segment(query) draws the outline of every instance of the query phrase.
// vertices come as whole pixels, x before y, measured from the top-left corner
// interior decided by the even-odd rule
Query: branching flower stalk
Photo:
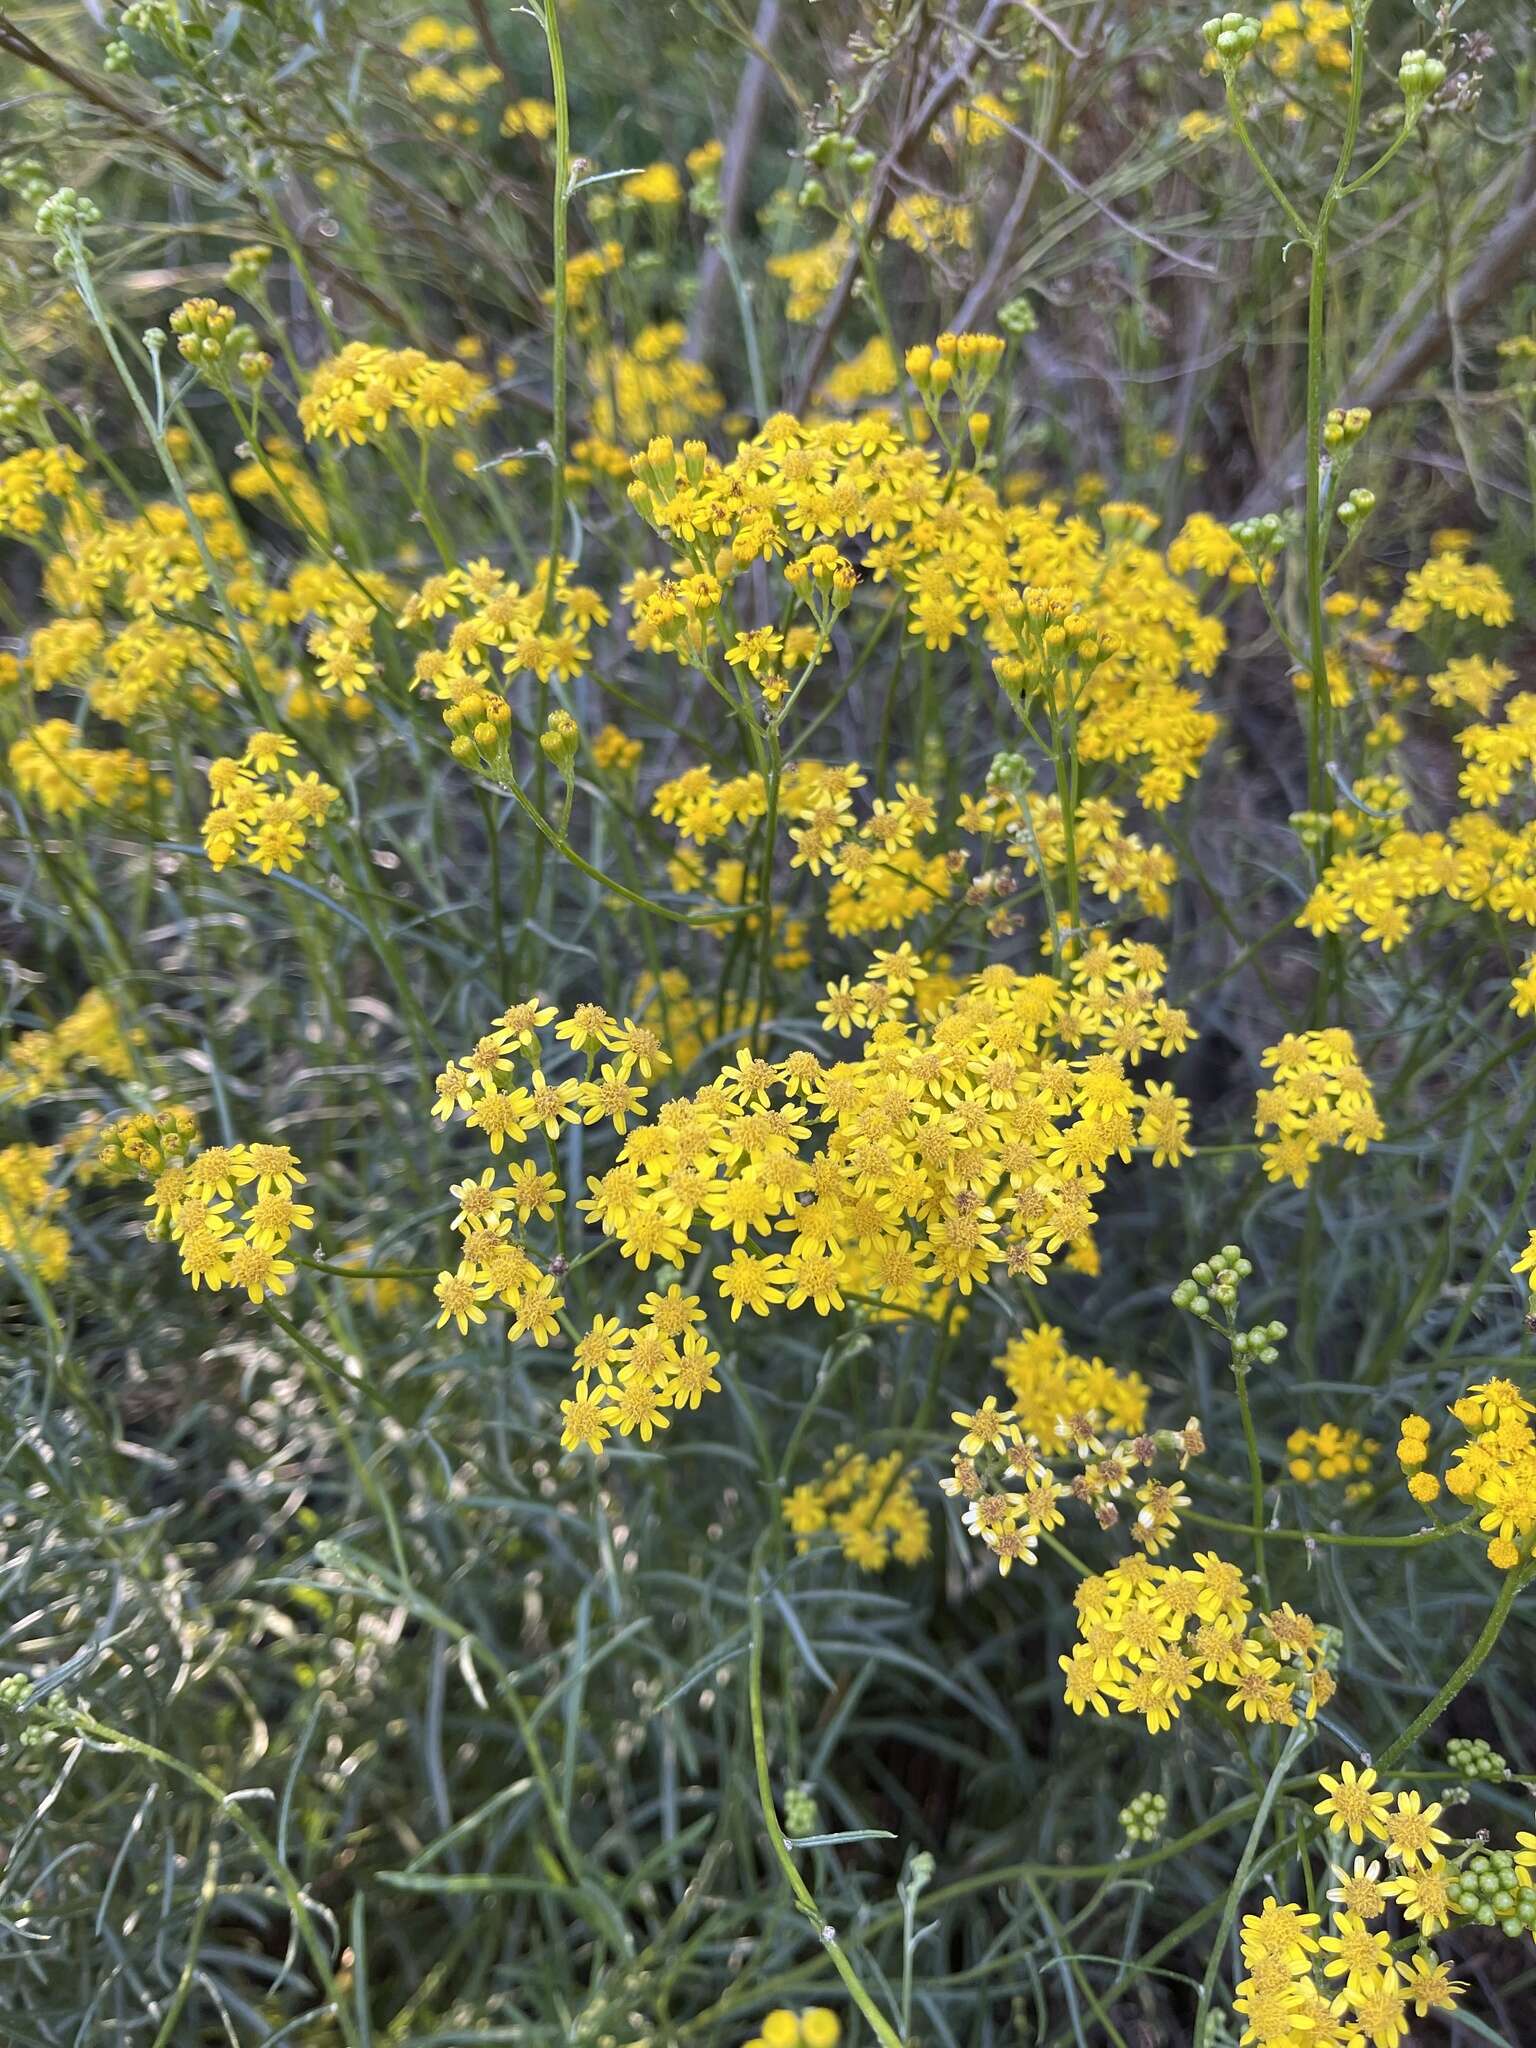
[[[1329,809],[1328,781],[1333,753],[1332,713],[1324,600],[1327,577],[1327,529],[1332,495],[1325,463],[1326,348],[1330,237],[1340,201],[1362,190],[1389,164],[1413,134],[1430,96],[1445,79],[1445,65],[1417,50],[1405,54],[1399,80],[1404,97],[1403,123],[1392,143],[1360,178],[1350,181],[1363,107],[1369,0],[1350,0],[1349,75],[1340,142],[1326,191],[1312,220],[1304,217],[1282,187],[1252,132],[1238,87],[1240,70],[1260,41],[1260,24],[1254,17],[1231,13],[1206,21],[1204,39],[1219,63],[1233,132],[1276,203],[1295,241],[1306,249],[1309,263],[1305,398],[1304,542],[1308,688],[1308,808],[1315,813]],[[1321,860],[1331,851],[1331,840],[1324,842]]]

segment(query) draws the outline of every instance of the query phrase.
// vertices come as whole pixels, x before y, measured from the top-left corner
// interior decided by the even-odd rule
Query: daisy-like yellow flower
[[[1386,1839],[1386,1817],[1393,1803],[1386,1790],[1376,1790],[1377,1774],[1373,1767],[1359,1773],[1351,1761],[1342,1762],[1337,1778],[1321,1772],[1317,1780],[1325,1796],[1314,1805],[1314,1811],[1326,1817],[1330,1833],[1344,1833],[1358,1847],[1368,1833]]]

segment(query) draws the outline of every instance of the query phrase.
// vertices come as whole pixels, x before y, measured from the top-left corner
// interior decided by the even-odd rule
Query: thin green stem
[[[760,1565],[755,1559],[752,1587],[749,1596],[749,1713],[757,1785],[762,1816],[772,1853],[799,1909],[816,1932],[822,1948],[882,2048],[903,2048],[903,2044],[868,1992],[822,1912],[795,1863],[779,1823],[768,1760],[763,1694],[763,1642],[762,1592],[756,1581]]]
[[[1536,1563],[1528,1563],[1522,1568],[1506,1573],[1499,1595],[1471,1649],[1426,1707],[1394,1740],[1376,1761],[1378,1769],[1386,1770],[1412,1747],[1422,1733],[1431,1727],[1473,1678],[1495,1646],[1520,1592],[1536,1573]]]

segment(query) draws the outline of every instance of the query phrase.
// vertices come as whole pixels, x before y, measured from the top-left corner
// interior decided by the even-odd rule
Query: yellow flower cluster
[[[1325,1421],[1316,1431],[1300,1426],[1289,1434],[1286,1441],[1289,1474],[1294,1481],[1308,1485],[1368,1475],[1373,1457],[1381,1449],[1380,1443],[1356,1430]],[[1346,1489],[1346,1499],[1364,1498],[1371,1488],[1352,1485]]]
[[[1141,1479],[1162,1454],[1177,1454],[1181,1470],[1206,1448],[1199,1424],[1192,1417],[1182,1430],[1148,1433],[1144,1426],[1146,1389],[1136,1375],[1120,1375],[1099,1360],[1087,1361],[1067,1355],[1058,1332],[1045,1325],[1036,1335],[1016,1339],[996,1363],[1020,1391],[1016,1405],[1001,1409],[990,1394],[974,1412],[956,1411],[951,1418],[963,1431],[942,1491],[965,1502],[963,1525],[992,1552],[1004,1577],[1015,1563],[1034,1566],[1040,1545],[1067,1519],[1060,1503],[1069,1499],[1091,1511],[1102,1529],[1119,1523],[1123,1495],[1132,1509],[1131,1536],[1150,1555],[1170,1545],[1189,1500],[1181,1480]],[[1075,1467],[1069,1481],[1061,1479],[1056,1465],[1065,1458]]]
[[[145,802],[155,781],[148,764],[126,748],[103,749],[87,745],[70,719],[44,719],[10,743],[7,760],[19,795],[34,798],[47,814],[68,819],[94,807],[132,812]]]
[[[186,613],[209,588],[209,578],[202,551],[205,545],[233,605],[248,610],[259,595],[260,582],[249,547],[221,492],[192,489],[186,498],[197,532],[177,505],[156,501],[126,520],[104,517],[96,503],[72,511],[64,533],[65,549],[50,557],[44,577],[44,593],[55,613],[102,618],[116,610],[138,620]],[[203,667],[221,675],[219,650],[205,647],[200,657]]]
[[[504,754],[512,719],[502,683],[527,670],[541,681],[569,680],[584,671],[590,660],[589,632],[609,619],[609,611],[595,589],[569,581],[569,564],[558,564],[551,604],[546,562],[539,564],[529,589],[508,581],[502,571],[483,559],[432,576],[408,599],[398,618],[402,627],[448,622],[445,643],[425,649],[415,660],[414,681],[430,689],[444,706],[443,720],[455,736],[451,747],[457,759],[496,761]],[[493,658],[502,666],[500,676],[491,665]]]
[[[669,1427],[670,1411],[696,1409],[705,1394],[721,1391],[714,1371],[721,1358],[699,1325],[704,1313],[698,1297],[670,1284],[664,1291],[654,1289],[640,1302],[641,1323],[627,1327],[615,1317],[595,1316],[589,1329],[575,1339],[572,1367],[579,1376],[574,1396],[561,1402],[563,1448],[599,1451],[615,1428],[623,1438],[635,1433],[648,1443],[655,1430]],[[513,1298],[514,1318],[511,1335],[529,1334],[543,1344],[555,1329],[562,1298],[540,1292],[538,1283],[525,1281]]]
[[[895,391],[899,383],[900,371],[892,349],[884,337],[876,335],[850,358],[829,372],[821,385],[819,396],[822,403],[851,408],[868,399],[886,396]]]
[[[322,826],[340,793],[312,772],[302,775],[286,769],[286,789],[277,781],[284,762],[298,754],[295,742],[283,734],[259,731],[251,735],[241,756],[215,759],[207,771],[212,804],[202,823],[202,836],[209,861],[217,871],[236,860],[266,873],[292,871],[307,854],[310,832]]]
[[[972,245],[973,219],[971,208],[964,203],[947,200],[937,194],[921,191],[914,191],[899,198],[892,207],[888,218],[887,229],[892,238],[922,253],[950,246],[967,251]]]
[[[1069,1351],[1060,1328],[1044,1323],[1013,1337],[993,1363],[1004,1376],[1012,1398],[1008,1412],[1018,1427],[1041,1445],[1080,1440],[1102,1428],[1124,1438],[1140,1437],[1145,1429],[1148,1389],[1139,1374],[1114,1369],[1098,1358],[1086,1359]]]
[[[782,1503],[783,1518],[802,1553],[809,1549],[812,1536],[828,1530],[837,1538],[843,1557],[863,1571],[882,1572],[892,1560],[905,1565],[917,1564],[929,1554],[930,1518],[915,1493],[913,1468],[907,1467],[899,1450],[874,1460],[844,1444],[823,1464],[821,1478],[797,1485]]]
[[[1331,75],[1339,82],[1347,82],[1350,60],[1349,32],[1351,21],[1350,8],[1339,0],[1278,0],[1261,17],[1260,40],[1269,65],[1278,77],[1289,80],[1296,76],[1308,58],[1321,71]]]
[[[1439,553],[1406,576],[1403,593],[1388,620],[1398,630],[1418,633],[1431,623],[1435,612],[1463,621],[1474,620],[1493,627],[1507,626],[1514,617],[1513,598],[1492,565],[1469,562],[1461,551],[1451,550]]]
[[[1273,563],[1265,563],[1257,577],[1253,565],[1229,527],[1205,513],[1197,512],[1190,515],[1168,547],[1166,557],[1169,569],[1179,576],[1194,571],[1207,577],[1224,577],[1235,587],[1250,586],[1257,580],[1271,581],[1274,571]]]
[[[228,480],[231,491],[246,502],[259,502],[276,517],[287,521],[310,533],[325,537],[330,532],[330,516],[324,497],[299,459],[293,445],[282,435],[269,435],[261,443],[264,460],[244,463],[232,470]]]
[[[306,1182],[297,1158],[287,1146],[265,1143],[208,1146],[186,1161],[171,1159],[155,1176],[147,1204],[153,1211],[151,1235],[169,1235],[180,1251],[182,1270],[193,1286],[244,1288],[253,1302],[284,1294],[295,1264],[283,1256],[295,1232],[312,1227],[314,1210],[295,1198],[295,1190]],[[238,1222],[233,1212],[237,1201],[242,1209]]]
[[[49,517],[46,500],[71,500],[76,494],[75,479],[86,465],[78,452],[53,443],[25,449],[0,461],[0,535],[33,536],[43,532]]]
[[[1507,830],[1492,818],[1473,811],[1453,818],[1446,833],[1389,832],[1375,852],[1344,852],[1327,863],[1297,923],[1317,936],[1340,931],[1353,919],[1365,940],[1389,951],[1410,934],[1413,905],[1436,898],[1498,913],[1516,923],[1536,924],[1536,825]]]
[[[488,379],[459,361],[434,359],[415,348],[392,350],[356,341],[316,368],[297,410],[307,439],[322,437],[357,446],[378,439],[397,417],[419,435],[455,425],[461,418],[477,419],[491,406]]]
[[[68,1266],[70,1243],[67,1232],[54,1216],[66,1199],[66,1189],[50,1184],[49,1174],[58,1154],[55,1147],[31,1144],[15,1144],[0,1148],[0,1270],[6,1261],[13,1261],[25,1275],[50,1286],[62,1278]]]
[[[533,1000],[514,1005],[437,1083],[437,1116],[463,1115],[496,1154],[541,1130],[551,1145],[568,1123],[611,1124],[623,1140],[614,1166],[590,1178],[579,1209],[643,1275],[654,1264],[678,1267],[701,1250],[695,1229],[718,1237],[710,1275],[731,1318],[807,1306],[825,1315],[858,1298],[888,1316],[945,1313],[953,1294],[967,1296],[995,1270],[1041,1282],[1055,1253],[1088,1240],[1105,1169],[1140,1147],[1173,1158],[1166,1125],[1185,1111],[1171,1090],[1136,1089],[1117,1050],[1064,1058],[1064,1050],[1116,1039],[1122,1011],[1113,991],[1065,990],[1055,977],[990,966],[924,1010],[922,962],[907,948],[874,958],[865,979],[845,993],[868,1021],[869,1039],[857,1057],[827,1065],[806,1048],[771,1061],[744,1049],[705,1086],[646,1115],[647,1084],[670,1064],[657,1031],[586,1004],[558,1025],[556,1040],[585,1058],[586,1077],[549,1078],[539,1035],[557,1013]],[[510,1209],[533,1215],[563,1198],[553,1178],[525,1161],[513,1167],[511,1190],[489,1192],[464,1211],[465,1258],[438,1282],[442,1321],[481,1322],[492,1294],[517,1311],[512,1333],[545,1340],[558,1324],[559,1296],[508,1234]],[[843,991],[832,991],[833,1018],[845,1016]],[[516,1189],[542,1191],[526,1211]],[[1133,1007],[1149,998],[1144,985],[1128,992]]]
[[[526,136],[535,141],[545,141],[553,134],[556,123],[556,112],[552,102],[536,97],[521,97],[504,110],[501,122],[501,133],[508,137]]]
[[[1075,1590],[1079,1642],[1059,1663],[1065,1677],[1065,1702],[1080,1716],[1087,1708],[1106,1718],[1112,1702],[1120,1713],[1139,1716],[1152,1734],[1168,1729],[1194,1694],[1207,1685],[1226,1691],[1226,1710],[1250,1722],[1294,1726],[1303,1714],[1311,1720],[1336,1691],[1323,1630],[1309,1616],[1286,1605],[1255,1617],[1242,1568],[1212,1553],[1196,1553],[1193,1569],[1157,1564],[1146,1554],[1135,1554],[1103,1574],[1084,1579]]]
[[[600,438],[633,447],[657,435],[681,435],[723,411],[723,400],[706,366],[685,355],[686,329],[680,321],[668,321],[643,328],[629,348],[613,342],[594,349],[587,362],[593,428]]]
[[[1344,1906],[1330,1919],[1330,1932],[1321,1934],[1322,1916],[1269,1896],[1259,1912],[1243,1916],[1239,1931],[1245,1975],[1238,1986],[1234,2008],[1246,2026],[1241,2039],[1257,2048],[1374,2048],[1394,2048],[1409,2035],[1409,2005],[1422,2017],[1434,2010],[1453,2010],[1464,1987],[1428,1948],[1418,1947],[1411,1955],[1395,1956],[1388,1932],[1373,1928],[1365,1916]],[[1358,1893],[1382,1912],[1393,1881],[1376,1882],[1380,1865],[1366,1866],[1356,1859],[1357,1876],[1342,1873],[1329,1898]]]
[[[611,723],[604,726],[591,738],[590,751],[594,765],[600,773],[623,780],[632,776],[638,767],[644,751],[643,742],[627,734],[619,727]]]
[[[135,1049],[146,1041],[142,1028],[125,1025],[113,999],[101,990],[91,990],[57,1026],[19,1033],[0,1062],[0,1099],[13,1108],[33,1103],[57,1091],[72,1074],[91,1068],[111,1079],[125,1080],[134,1073]]]
[[[1509,1379],[1495,1379],[1475,1385],[1448,1410],[1468,1435],[1456,1449],[1442,1478],[1445,1489],[1475,1512],[1479,1528],[1488,1536],[1487,1557],[1496,1568],[1511,1572],[1536,1557],[1536,1430],[1531,1426],[1536,1407]],[[1431,1425],[1423,1415],[1408,1414],[1401,1423],[1397,1456],[1408,1478],[1408,1489],[1415,1500],[1427,1504],[1439,1498],[1442,1481],[1429,1469]],[[1536,1268],[1536,1239],[1533,1244],[1517,1271]]]
[[[812,2007],[797,2011],[786,2008],[774,2008],[763,2019],[759,2033],[744,2043],[742,2048],[837,2048],[842,2036],[840,2023],[835,2013],[827,2007]]]
[[[1003,140],[1011,121],[1010,108],[992,93],[982,92],[952,110],[948,127],[940,123],[930,132],[931,138],[942,146],[952,137],[972,148],[991,146]]]
[[[498,65],[484,60],[468,62],[469,54],[482,47],[476,28],[429,14],[414,22],[396,46],[410,67],[405,74],[405,88],[412,99],[434,104],[438,110],[432,116],[434,126],[441,133],[475,137],[478,133],[478,123],[472,116],[450,110],[471,106],[503,76]],[[460,59],[451,71],[446,60]]]
[[[467,24],[451,22],[440,15],[430,13],[418,17],[399,40],[397,47],[401,55],[413,62],[453,55],[462,55],[478,46],[477,30]]]
[[[806,324],[814,320],[824,307],[844,268],[853,246],[847,228],[838,227],[825,239],[804,249],[778,253],[769,257],[766,263],[767,273],[787,286],[786,318],[793,324]]]
[[[1341,1147],[1357,1155],[1386,1134],[1377,1110],[1371,1082],[1359,1063],[1351,1033],[1336,1028],[1288,1034],[1261,1055],[1262,1064],[1273,1071],[1275,1086],[1260,1090],[1256,1098],[1255,1132],[1262,1140],[1269,1129],[1278,1134],[1261,1145],[1265,1175],[1273,1182],[1289,1179],[1298,1189],[1307,1185],[1312,1169],[1326,1148]]]
[[[679,173],[672,164],[661,159],[621,180],[620,196],[632,203],[663,211],[680,205],[683,197],[683,187]]]
[[[876,595],[888,584],[905,606],[908,631],[938,653],[979,631],[1010,694],[1023,697],[1049,677],[1057,681],[1060,712],[1071,716],[1082,760],[1140,767],[1140,801],[1157,809],[1177,800],[1215,734],[1215,722],[1180,679],[1186,670],[1209,675],[1226,642],[1221,622],[1202,615],[1190,590],[1146,542],[1150,513],[1129,527],[1106,516],[1098,529],[1054,503],[1003,505],[990,482],[973,468],[944,469],[936,449],[908,439],[888,414],[871,411],[853,420],[806,423],[778,414],[726,464],[692,443],[681,451],[662,438],[637,459],[630,497],[650,525],[683,554],[690,573],[664,584],[642,583],[634,638],[639,645],[667,644],[701,667],[733,641],[724,624],[732,582],[754,562],[787,557],[786,580],[812,604],[823,587],[845,604],[857,578],[840,546],[859,543],[864,581]],[[930,349],[927,376],[950,358]],[[967,336],[959,336],[953,361],[964,367]]]

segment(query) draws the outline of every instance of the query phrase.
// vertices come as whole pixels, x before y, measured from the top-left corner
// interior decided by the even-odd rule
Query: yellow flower
[[[1376,1790],[1377,1774],[1373,1767],[1359,1773],[1352,1761],[1344,1760],[1337,1778],[1321,1772],[1317,1780],[1325,1796],[1314,1805],[1314,1811],[1327,1817],[1329,1832],[1347,1834],[1350,1841],[1359,1846],[1367,1833],[1386,1839],[1387,1833],[1386,1820],[1392,1801],[1386,1790]]]

